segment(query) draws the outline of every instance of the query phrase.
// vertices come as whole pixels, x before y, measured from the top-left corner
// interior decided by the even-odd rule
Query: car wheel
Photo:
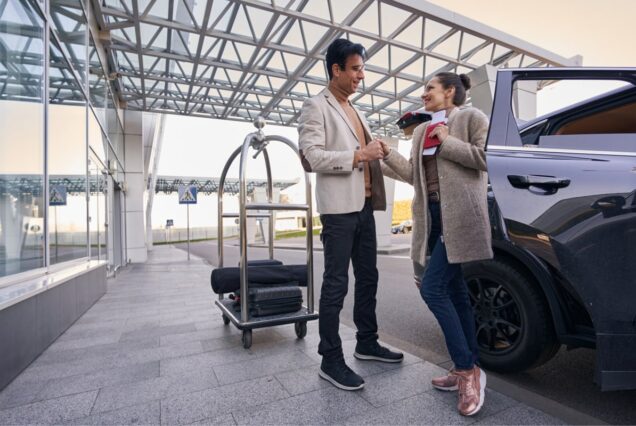
[[[491,260],[464,265],[464,272],[472,305],[475,313],[477,338],[479,347],[481,364],[488,369],[501,372],[521,371],[536,367],[546,362],[555,355],[560,346],[557,342],[549,309],[546,301],[534,282],[512,265],[500,260]]]

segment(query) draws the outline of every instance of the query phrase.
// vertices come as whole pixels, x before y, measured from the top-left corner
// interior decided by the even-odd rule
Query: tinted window
[[[564,80],[562,81],[520,81],[515,84],[515,96],[513,96],[513,109],[516,116],[521,138],[524,145],[538,145],[545,148],[608,151],[619,151],[636,152],[636,87],[622,81]]]

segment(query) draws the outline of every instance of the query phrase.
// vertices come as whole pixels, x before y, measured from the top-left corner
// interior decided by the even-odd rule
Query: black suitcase
[[[248,302],[251,316],[259,316],[274,315],[295,312],[301,309],[303,300],[301,290],[297,283],[289,283],[289,285],[275,286],[256,286],[249,289],[249,298]],[[235,302],[235,309],[240,312],[240,301]]]

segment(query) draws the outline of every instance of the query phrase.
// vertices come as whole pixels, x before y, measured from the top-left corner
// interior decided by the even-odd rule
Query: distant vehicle
[[[394,234],[402,233],[406,234],[412,231],[412,220],[406,220],[397,225],[395,225],[391,228],[391,232]]]
[[[539,366],[553,357],[561,346],[596,348],[596,380],[603,390],[636,389],[636,69],[545,69],[499,70],[487,145],[487,155],[490,185],[488,198],[495,256],[493,260],[465,264],[464,269],[475,313],[482,364],[487,368],[503,372],[519,371]],[[567,107],[517,126],[512,105],[514,83],[526,80],[558,81],[563,79],[625,81],[626,86]]]

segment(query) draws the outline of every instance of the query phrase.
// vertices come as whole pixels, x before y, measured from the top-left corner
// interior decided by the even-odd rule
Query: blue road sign
[[[195,185],[191,185],[187,186],[183,185],[178,187],[178,192],[179,204],[197,204],[197,188]]]
[[[49,206],[65,206],[67,203],[67,188],[63,185],[52,185],[50,188]]]
[[[174,224],[173,219],[167,219],[166,222],[166,227],[170,227],[174,226]]]

